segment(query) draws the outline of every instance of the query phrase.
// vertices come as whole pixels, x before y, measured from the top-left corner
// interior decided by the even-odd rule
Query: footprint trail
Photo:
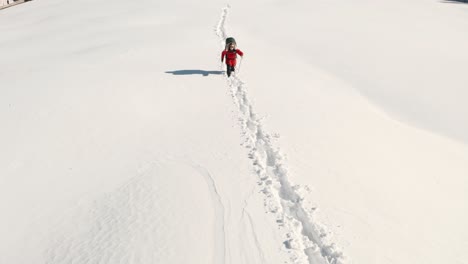
[[[253,168],[260,181],[265,207],[275,218],[275,222],[284,234],[284,247],[289,254],[293,263],[327,264],[342,264],[346,263],[343,253],[333,242],[325,227],[314,220],[313,209],[309,209],[304,206],[304,198],[298,193],[299,186],[294,185],[290,182],[287,167],[283,156],[279,149],[274,146],[270,135],[264,130],[261,120],[255,112],[247,94],[247,87],[238,76],[232,76],[227,79],[233,100],[238,109],[239,121],[244,139],[244,145],[248,151],[248,156],[252,161]],[[215,30],[223,47],[226,36],[225,23],[229,11],[229,7],[222,9],[222,16]]]

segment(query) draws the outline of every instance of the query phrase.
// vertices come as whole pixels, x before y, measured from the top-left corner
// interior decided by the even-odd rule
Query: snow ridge
[[[231,95],[239,111],[239,120],[245,140],[244,145],[249,151],[248,157],[252,160],[255,173],[259,177],[266,209],[275,216],[277,225],[284,233],[284,247],[290,256],[293,263],[326,264],[345,264],[345,259],[342,253],[331,240],[329,234],[323,226],[313,220],[313,212],[315,208],[309,210],[304,207],[304,200],[298,192],[300,187],[292,184],[288,178],[288,173],[282,153],[274,147],[270,136],[263,128],[261,120],[255,113],[249,99],[246,86],[236,75],[228,78]],[[222,10],[221,18],[216,29],[217,34],[223,47],[226,36],[225,23],[230,6],[228,6]]]

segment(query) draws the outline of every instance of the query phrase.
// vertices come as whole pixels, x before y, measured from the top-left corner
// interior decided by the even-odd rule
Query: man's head
[[[236,49],[235,48],[235,43],[230,43],[229,45],[229,49],[232,50]]]

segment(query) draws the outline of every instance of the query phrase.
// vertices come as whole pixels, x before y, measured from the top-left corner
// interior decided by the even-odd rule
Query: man
[[[226,48],[222,53],[221,60],[223,62],[225,57],[226,59],[227,73],[228,77],[230,77],[231,73],[235,71],[235,67],[237,63],[237,55],[243,56],[244,55],[242,51],[236,48],[236,43],[234,42],[229,42],[231,43],[227,43]]]

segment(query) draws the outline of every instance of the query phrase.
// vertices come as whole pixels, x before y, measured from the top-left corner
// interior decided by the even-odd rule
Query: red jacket
[[[240,54],[238,55],[243,56],[243,52],[241,50],[237,49],[233,50],[225,50],[222,52],[221,61],[224,61],[225,56],[226,58],[226,64],[230,66],[236,66],[237,58],[237,54]]]

